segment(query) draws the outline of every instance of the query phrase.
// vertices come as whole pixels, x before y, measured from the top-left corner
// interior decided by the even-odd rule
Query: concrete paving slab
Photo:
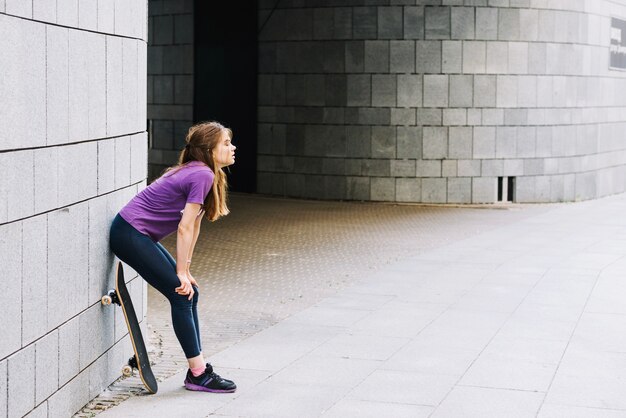
[[[446,345],[438,344],[430,340],[423,339],[421,340],[417,339],[408,344],[381,365],[379,369],[409,372],[417,372],[425,374],[435,374],[456,376],[461,377],[480,354],[480,350],[474,350],[450,347]]]
[[[365,334],[346,334],[340,334],[324,343],[311,353],[317,356],[336,357],[341,357],[355,359],[378,360],[382,361],[387,359],[410,341],[408,338],[388,337],[383,338]]]
[[[339,400],[349,389],[322,383],[315,385],[286,383],[276,381],[270,380],[263,382],[217,410],[219,414],[243,417],[314,417],[319,416]]]
[[[483,355],[488,355],[494,358],[502,360],[512,360],[535,363],[546,364],[558,364],[562,358],[568,343],[567,341],[558,341],[535,339],[516,336],[509,336],[498,334],[483,351]]]
[[[398,418],[428,418],[435,408],[427,406],[402,404],[386,402],[377,402],[347,399],[338,402],[321,416],[328,418],[342,418],[352,416],[357,416],[361,418],[377,418],[387,416]]]
[[[591,408],[559,405],[544,403],[537,416],[537,418],[626,418],[626,411],[622,410],[616,410],[601,408]]]
[[[453,376],[434,374],[411,373],[387,370],[378,370],[372,374],[347,395],[345,399],[354,399],[370,401],[385,402],[430,406],[435,406],[439,404],[453,387],[457,379]]]
[[[417,305],[410,303],[395,300],[388,303],[386,305],[364,317],[350,327],[349,331],[383,338],[388,337],[414,337],[440,315],[447,306],[442,304],[421,304]]]
[[[546,392],[549,387],[557,368],[557,364],[547,364],[537,363],[516,359],[501,359],[489,354],[483,354],[475,361],[459,382],[459,385],[492,388],[508,389],[524,391],[541,392]]]
[[[363,318],[371,314],[371,310],[363,310],[314,306],[292,316],[285,321],[300,323],[304,325],[320,325],[324,326],[330,324],[339,327],[347,327],[359,321]]]
[[[273,382],[280,382],[290,384],[302,384],[317,385],[325,381],[335,386],[352,388],[360,383],[369,375],[380,366],[380,361],[376,360],[367,360],[336,357],[321,356],[316,354],[311,354],[302,357],[287,367],[272,376],[271,378]]]
[[[456,386],[430,417],[435,418],[455,418],[459,417],[470,418],[494,418],[498,417],[519,418],[534,417],[539,409],[544,395],[543,393],[511,390]]]
[[[626,380],[621,376],[617,377],[613,376],[591,377],[593,376],[576,376],[568,375],[558,372],[545,399],[546,403],[583,407],[616,409],[621,410],[626,410],[626,397],[624,397],[624,389],[626,386]]]

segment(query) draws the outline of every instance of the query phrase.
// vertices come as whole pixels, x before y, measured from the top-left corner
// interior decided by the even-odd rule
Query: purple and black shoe
[[[213,372],[213,368],[210,363],[206,363],[206,369],[201,375],[194,377],[190,369],[188,370],[184,384],[187,390],[217,393],[230,393],[235,392],[236,386],[234,382],[230,380],[222,378],[217,374]]]

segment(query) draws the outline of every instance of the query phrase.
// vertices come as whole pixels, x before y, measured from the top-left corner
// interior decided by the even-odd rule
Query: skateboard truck
[[[138,371],[138,365],[137,360],[135,355],[134,355],[128,360],[128,364],[123,367],[122,369],[122,373],[125,377],[129,377],[133,375],[133,370],[137,369]]]
[[[112,304],[113,303],[119,305],[117,306],[121,306],[121,303],[115,289],[110,289],[107,295],[102,296],[101,301],[102,305],[103,305],[107,306]]]

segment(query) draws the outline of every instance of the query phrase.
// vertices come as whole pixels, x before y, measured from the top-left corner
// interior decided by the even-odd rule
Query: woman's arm
[[[194,203],[187,203],[184,209],[182,218],[178,226],[177,234],[176,257],[176,273],[182,285],[174,289],[178,294],[187,295],[190,301],[193,297],[194,291],[188,275],[188,258],[194,242],[194,232],[196,217],[202,205]]]
[[[196,219],[194,223],[194,230],[192,243],[188,254],[187,261],[192,260],[193,252],[195,248],[200,231],[201,222],[203,217],[204,216],[196,216]],[[190,264],[192,264],[188,262],[187,265],[187,273],[191,272],[190,271]]]

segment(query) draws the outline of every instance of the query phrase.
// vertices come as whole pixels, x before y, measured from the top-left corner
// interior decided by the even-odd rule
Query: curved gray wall
[[[280,1],[277,9],[269,13],[275,2],[261,2],[260,20],[258,192],[316,198],[445,203],[494,203],[498,176],[515,177],[515,200],[519,202],[546,202],[583,200],[625,191],[626,179],[626,78],[626,72],[609,70],[610,16],[626,18],[626,1],[584,0],[443,0],[391,1],[318,1]]]
[[[69,417],[121,375],[121,368],[132,352],[121,310],[100,305],[100,297],[113,286],[113,257],[108,248],[108,229],[114,213],[145,184],[147,162],[146,113],[146,1],[79,0],[48,1],[0,0],[0,159],[0,252],[3,288],[0,297],[3,321],[0,342],[0,416],[20,417],[32,411],[32,416]],[[145,315],[145,284],[130,270],[127,277],[141,318]]]

